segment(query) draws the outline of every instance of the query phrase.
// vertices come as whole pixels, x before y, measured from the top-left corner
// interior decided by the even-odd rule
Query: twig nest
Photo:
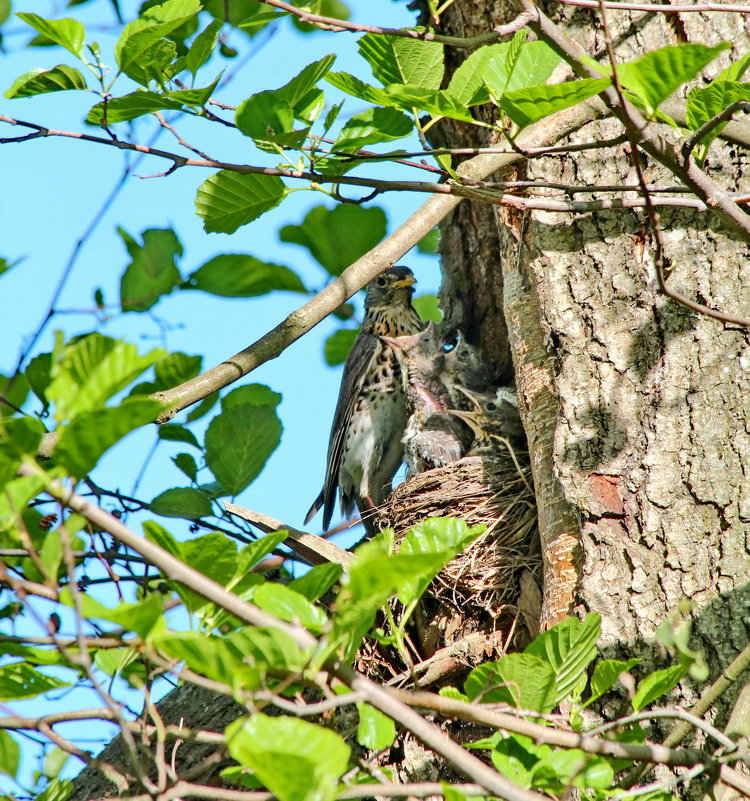
[[[498,658],[509,650],[519,650],[535,635],[539,619],[541,562],[538,551],[537,512],[527,454],[500,449],[493,457],[468,456],[453,464],[413,476],[397,487],[378,511],[377,525],[395,529],[397,543],[410,527],[430,517],[459,517],[471,525],[484,523],[488,528],[435,578],[410,624],[409,639],[410,654],[421,685],[456,682],[457,676],[482,661]],[[377,653],[361,654],[371,671],[376,662],[381,679],[393,680],[395,675],[413,676],[402,658],[390,649],[377,645]]]

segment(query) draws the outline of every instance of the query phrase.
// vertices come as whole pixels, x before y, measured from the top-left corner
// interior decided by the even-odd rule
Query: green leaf
[[[234,233],[239,227],[252,221],[279,204],[289,191],[278,177],[272,176],[249,174],[245,175],[226,170],[222,170],[212,175],[199,187],[196,197],[196,212],[204,221],[204,231],[209,232]]]
[[[136,346],[94,333],[81,338],[64,347],[52,370],[52,380],[46,390],[47,398],[56,405],[55,418],[61,422],[71,419],[78,414],[102,407],[106,400],[124,388],[146,369],[165,355],[161,349],[155,349],[142,356],[138,355]]]
[[[366,749],[381,750],[392,746],[396,735],[395,723],[391,718],[368,704],[364,703],[356,703],[359,716],[359,721],[357,729],[357,742]]]
[[[721,43],[711,47],[700,44],[685,43],[665,47],[647,53],[638,59],[617,65],[617,74],[621,84],[638,95],[643,102],[648,114],[652,115],[658,106],[681,85],[695,77],[700,71],[722,51],[730,48],[730,43]]]
[[[169,92],[168,94],[169,98],[181,104],[201,108],[205,106],[213,94],[222,76],[223,72],[210,84],[204,87],[200,88],[183,89]]]
[[[273,291],[287,291],[305,293],[306,289],[299,276],[286,266],[261,261],[253,256],[244,254],[224,254],[212,258],[189,276],[186,282],[187,288],[196,289],[225,297],[253,297],[267,294]]]
[[[736,102],[742,100],[746,101],[750,100],[750,84],[733,81],[719,81],[718,79],[704,88],[696,88],[690,91],[687,100],[686,121],[689,128],[695,131],[726,108]],[[728,121],[716,125],[705,135],[700,139],[704,155],[712,141],[722,132]]]
[[[443,314],[439,307],[439,300],[437,296],[433,294],[426,294],[415,297],[412,304],[417,311],[422,320],[426,322],[440,322],[443,318]]]
[[[539,747],[536,747],[531,739],[522,735],[513,734],[504,738],[493,737],[495,743],[491,755],[493,764],[498,771],[515,784],[523,788],[530,788],[532,783],[531,771],[538,760]],[[542,746],[543,752],[547,754],[550,750],[548,746]]]
[[[196,462],[193,456],[187,453],[182,452],[173,457],[172,460],[177,467],[192,481],[195,482],[197,477],[198,467]]]
[[[30,383],[27,376],[22,373],[18,373],[15,377],[12,383],[10,377],[0,374],[0,394],[16,407],[21,408],[26,400],[29,390]],[[0,404],[0,417],[14,414],[14,411],[4,404]]]
[[[98,103],[90,109],[86,118],[86,122],[91,125],[110,124],[131,120],[144,115],[163,110],[177,110],[181,109],[181,103],[172,100],[168,97],[149,91],[139,89],[130,94],[104,102]]]
[[[250,768],[265,786],[281,801],[327,801],[335,797],[338,781],[348,767],[350,749],[339,735],[332,731],[299,719],[288,717],[271,717],[258,713],[249,718],[236,720],[225,730],[230,755],[241,764]]]
[[[430,232],[423,237],[417,244],[417,248],[420,253],[432,255],[437,255],[439,252],[440,239],[441,237],[439,228],[433,228]]]
[[[337,276],[347,267],[370,250],[386,236],[386,214],[380,207],[364,207],[347,204],[340,204],[330,210],[320,204],[309,211],[300,225],[286,225],[279,231],[281,241],[300,245],[308,249],[316,260],[332,275]]]
[[[92,471],[103,454],[133,430],[148,423],[153,423],[162,408],[162,404],[155,400],[140,398],[124,400],[118,407],[95,410],[77,415],[73,421],[62,429],[55,453],[56,460],[71,476],[82,478]]]
[[[168,423],[160,425],[157,431],[158,438],[167,441],[176,441],[185,442],[194,446],[200,449],[201,447],[193,432],[179,424]]]
[[[11,261],[3,257],[0,257],[0,276],[6,273],[19,264],[24,260],[21,258]]]
[[[489,59],[486,69],[486,83],[491,94],[497,97],[508,92],[544,84],[562,59],[543,41],[524,43],[517,52],[517,57],[512,60],[510,50],[504,55],[498,54]]]
[[[294,120],[294,113],[291,104],[276,91],[263,91],[243,101],[239,106],[235,114],[235,123],[241,132],[257,141],[264,142],[275,142],[280,135],[292,132]]]
[[[295,622],[309,629],[315,633],[320,633],[326,622],[326,616],[323,610],[313,604],[304,596],[284,585],[271,582],[267,582],[254,589],[251,597],[252,601],[265,611],[274,616],[288,622]]]
[[[43,775],[51,779],[54,778],[62,771],[63,767],[71,755],[58,746],[46,752],[44,760],[43,769]]]
[[[465,682],[465,692],[472,701],[481,699],[482,703],[505,703],[518,708],[532,710],[542,713],[550,713],[558,702],[555,673],[552,667],[542,659],[531,654],[521,654],[513,653],[494,663],[485,663],[471,671]]]
[[[181,281],[181,276],[175,259],[183,254],[182,245],[172,229],[148,229],[143,232],[143,246],[140,245],[122,229],[118,227],[118,232],[124,241],[132,259],[121,278],[120,285],[120,301],[123,312],[142,312],[151,309],[162,295],[169,294]]]
[[[0,730],[0,772],[4,773],[13,778],[17,775],[20,759],[20,747],[17,743],[6,730]]]
[[[153,65],[160,67],[164,62],[164,52],[159,50],[160,40],[197,15],[201,8],[199,0],[168,0],[164,4],[149,7],[135,20],[124,27],[115,48],[115,56],[120,70],[139,83],[144,77],[143,69]],[[157,52],[152,52],[155,47]]]
[[[387,92],[383,89],[378,87],[374,87],[345,72],[329,72],[325,77],[326,81],[335,87],[344,92],[358,98],[377,105],[393,105]]]
[[[479,125],[485,125],[473,117],[464,104],[461,103],[447,91],[428,89],[406,85],[392,84],[386,90],[387,104],[408,110],[415,109],[426,112],[433,116],[442,116]]]
[[[453,73],[447,91],[460,102],[467,106],[488,102],[489,96],[485,85],[485,75],[490,60],[494,59],[496,64],[503,64],[509,48],[510,44],[506,42],[481,47],[472,52]]]
[[[158,637],[154,643],[157,647],[173,658],[184,662],[190,670],[213,680],[222,682],[234,688],[254,689],[258,685],[261,674],[255,667],[242,663],[223,639],[211,636],[201,632],[182,632],[168,631]]]
[[[86,617],[107,620],[139,635],[142,639],[146,639],[153,631],[158,631],[165,627],[163,599],[160,593],[151,593],[144,599],[136,603],[130,603],[122,602],[114,608],[108,607],[89,595],[81,594],[77,601],[81,606],[82,614]],[[60,594],[60,602],[70,607],[75,607],[69,587],[64,587]]]
[[[43,674],[24,662],[19,662],[0,666],[0,701],[11,701],[34,697],[53,689],[70,686],[69,683],[60,680]]]
[[[155,543],[172,555],[177,557],[182,560],[182,548],[180,543],[163,527],[154,521],[144,521],[143,528],[147,539]]]
[[[249,543],[239,551],[236,561],[234,579],[235,581],[245,575],[254,566],[273,551],[280,544],[286,539],[286,531],[282,531],[269,533],[254,542]]]
[[[303,68],[298,75],[281,88],[277,90],[277,94],[284,99],[293,110],[294,117],[299,119],[307,104],[305,99],[320,80],[328,73],[336,58],[335,54],[329,54]]]
[[[67,801],[73,789],[73,783],[70,779],[61,780],[54,778],[47,786],[42,793],[36,796],[35,801]]]
[[[439,89],[443,75],[443,47],[441,43],[369,33],[359,39],[358,48],[360,53],[368,62],[376,78],[386,87],[392,84],[406,84],[429,89]]]
[[[222,27],[222,21],[215,19],[200,33],[196,37],[184,57],[184,64],[194,77],[200,67],[204,65],[210,58],[216,45],[219,33]]]
[[[423,554],[436,557],[431,569],[400,583],[398,591],[399,600],[406,605],[420,597],[432,580],[443,567],[485,530],[485,525],[479,525],[469,528],[464,520],[456,518],[430,518],[410,528],[400,544],[399,556]]]
[[[199,374],[202,366],[203,357],[198,355],[192,356],[176,351],[168,354],[156,363],[154,368],[155,376],[155,381],[139,383],[131,390],[130,395],[148,395],[172,388],[193,378]]]
[[[366,111],[352,116],[343,127],[331,149],[332,151],[347,150],[357,150],[366,145],[394,140],[408,136],[413,130],[413,121],[400,111],[392,108],[371,108]]]
[[[637,712],[642,710],[659,697],[673,689],[688,673],[687,666],[678,665],[653,672],[640,681],[632,702],[633,709]]]
[[[85,78],[77,69],[64,65],[58,65],[50,70],[35,69],[17,78],[8,90],[4,93],[7,98],[25,97],[45,93],[69,90],[83,90],[87,89]]]
[[[715,77],[714,82],[723,81],[739,81],[750,66],[750,52],[736,61],[731,63],[728,67],[723,70]]]
[[[54,43],[62,46],[78,57],[83,59],[83,45],[85,37],[85,28],[79,21],[68,18],[53,20],[47,20],[32,13],[17,13],[17,16]]]
[[[500,97],[493,97],[507,115],[520,127],[524,127],[543,118],[583,101],[607,88],[611,83],[609,79],[586,79],[558,84],[531,87],[508,92]]]
[[[336,366],[345,362],[354,343],[359,333],[359,329],[339,329],[327,338],[324,344],[324,358],[326,363],[330,366]]]
[[[525,649],[524,653],[534,655],[547,662],[554,669],[556,694],[555,705],[569,695],[579,696],[586,684],[586,668],[597,656],[596,642],[601,634],[601,617],[596,613],[589,613],[582,622],[575,617],[570,617],[541,634]]]
[[[328,563],[314,567],[302,576],[289,583],[289,588],[302,595],[311,601],[317,600],[327,592],[338,580],[343,572],[340,564]]]
[[[149,505],[150,509],[156,514],[167,517],[176,517],[190,519],[198,519],[212,514],[211,502],[204,492],[191,488],[173,488],[163,492],[154,498]]]
[[[596,664],[590,683],[591,697],[587,700],[585,705],[587,706],[600,697],[614,686],[622,673],[630,671],[641,660],[634,658],[626,661],[616,660],[602,660]]]
[[[235,388],[222,398],[221,404],[223,410],[231,409],[237,406],[241,406],[245,404],[250,404],[256,406],[269,406],[273,408],[277,407],[282,399],[281,394],[275,392],[265,385],[264,384],[250,384]]]
[[[288,633],[275,628],[245,627],[233,632],[225,638],[225,642],[236,655],[237,660],[262,666],[267,665],[269,670],[280,671],[286,673],[299,673],[307,664],[308,658]]]
[[[34,393],[42,402],[46,411],[48,404],[46,396],[46,390],[51,380],[52,360],[52,353],[43,353],[33,358],[29,363],[25,372],[29,385]]]
[[[226,492],[233,496],[245,489],[258,475],[280,442],[282,425],[273,407],[244,404],[224,410],[211,421],[205,434],[206,464]]]

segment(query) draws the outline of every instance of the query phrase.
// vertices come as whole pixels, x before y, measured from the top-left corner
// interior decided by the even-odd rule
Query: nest
[[[485,659],[495,659],[510,650],[520,650],[537,632],[541,601],[540,586],[541,564],[538,547],[537,512],[527,454],[500,449],[492,458],[467,457],[451,465],[416,475],[399,485],[378,510],[376,521],[381,528],[394,528],[397,542],[411,526],[429,517],[459,517],[471,525],[484,523],[487,529],[434,579],[409,625],[409,660],[390,647],[377,644],[359,655],[359,668],[392,684],[417,679],[421,685],[456,682],[458,676]]]

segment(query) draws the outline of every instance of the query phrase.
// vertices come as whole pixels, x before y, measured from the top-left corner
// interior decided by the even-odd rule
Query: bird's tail
[[[318,512],[323,506],[324,502],[324,490],[321,491],[311,506],[304,520],[304,525],[307,525],[315,516]]]

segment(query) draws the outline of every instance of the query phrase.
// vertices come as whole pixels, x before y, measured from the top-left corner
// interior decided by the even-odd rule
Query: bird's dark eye
[[[469,356],[470,355],[470,351],[468,349],[464,348],[459,351],[459,355],[461,358],[465,358]]]
[[[486,404],[485,408],[489,411],[493,411],[497,409],[497,405],[493,402],[490,402]]]
[[[376,283],[378,287],[383,287],[386,285],[386,281],[385,277],[381,276],[376,279]]]

